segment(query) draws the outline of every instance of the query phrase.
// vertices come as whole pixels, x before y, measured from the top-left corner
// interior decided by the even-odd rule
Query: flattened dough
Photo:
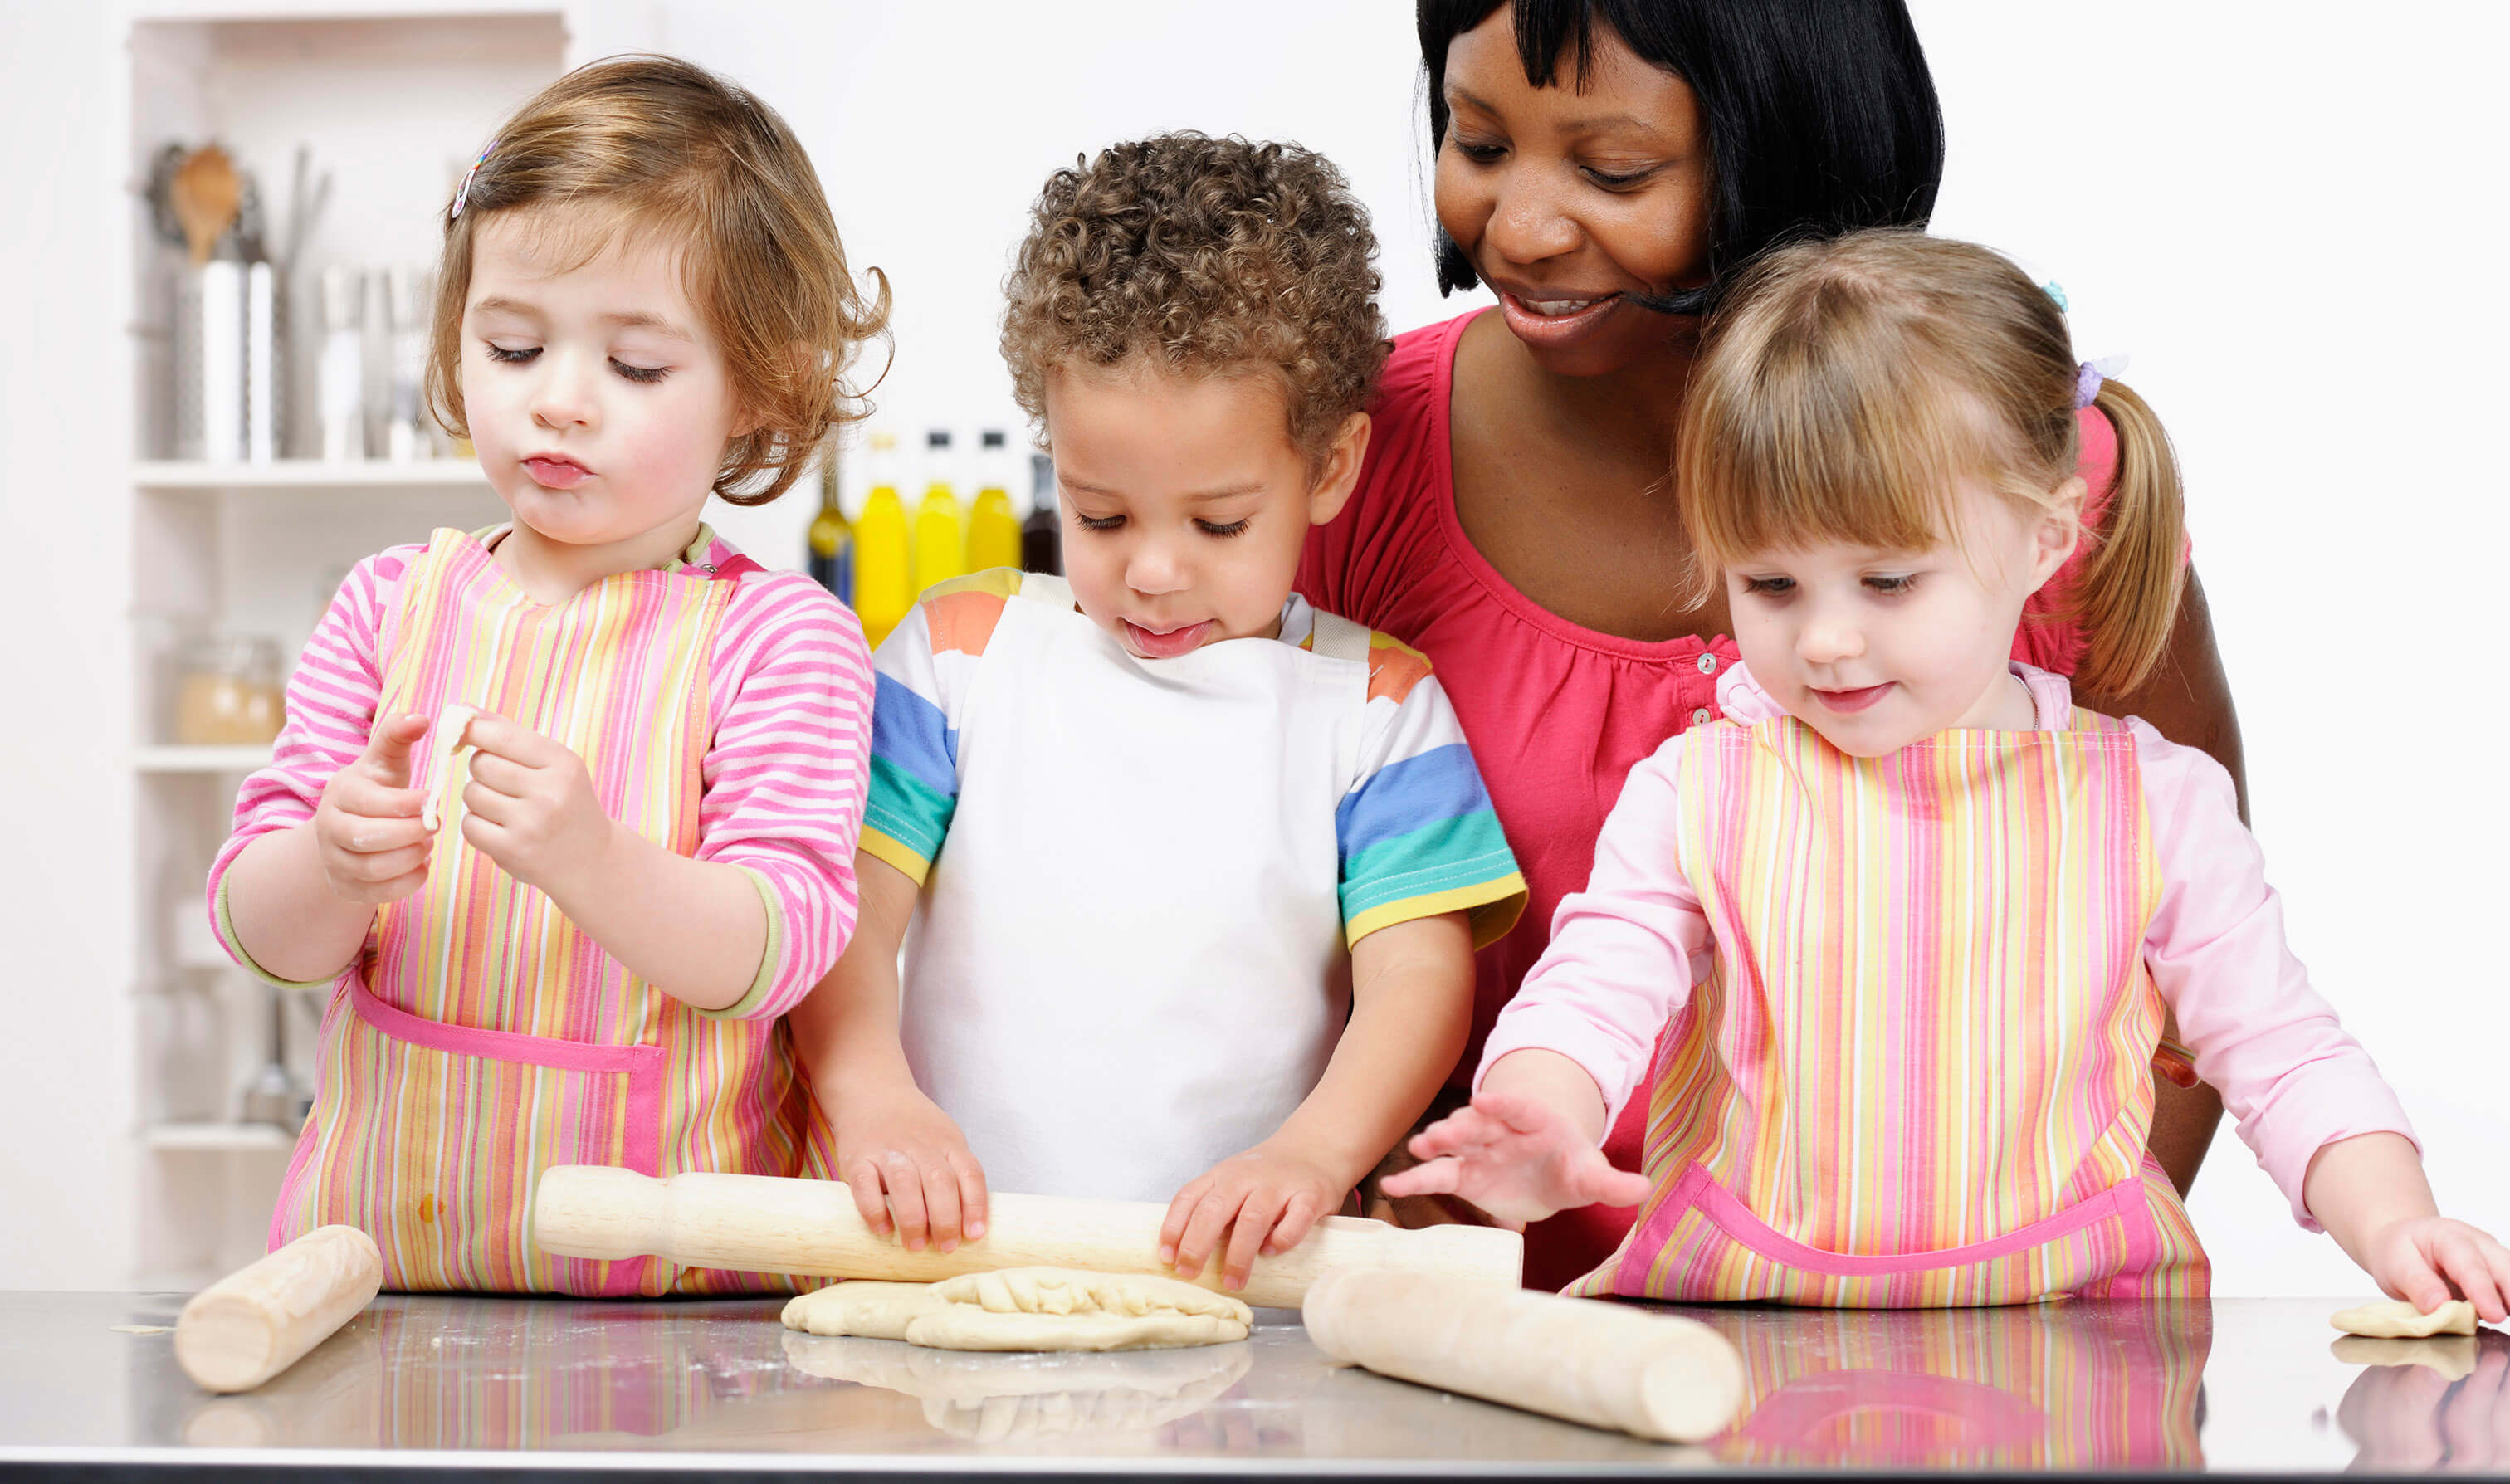
[[[2445,1381],[2454,1383],[2473,1373],[2480,1354],[2478,1339],[2453,1335],[2416,1339],[2369,1338],[2347,1334],[2332,1342],[2331,1352],[2339,1363],[2363,1367],[2419,1365],[2436,1373]]]
[[[815,1335],[904,1340],[909,1322],[918,1315],[941,1308],[947,1302],[936,1292],[937,1284],[856,1280],[837,1283],[794,1297],[781,1311],[784,1327]]]
[[[2418,1338],[2445,1334],[2473,1336],[2478,1322],[2473,1305],[2464,1299],[2445,1303],[2427,1315],[2408,1301],[2382,1301],[2338,1312],[2330,1320],[2335,1327],[2349,1334],[2377,1338]]]
[[[432,725],[428,740],[432,761],[429,791],[422,801],[422,828],[432,834],[439,828],[444,813],[438,806],[438,798],[454,795],[454,762],[463,748],[468,727],[479,712],[479,708],[456,702],[440,709]]]
[[[1241,1301],[1171,1278],[1050,1268],[1028,1268],[962,1275],[933,1285],[849,1281],[795,1298],[783,1312],[786,1326],[816,1334],[902,1339],[929,1348],[965,1351],[1024,1351],[1146,1350],[1222,1344],[1247,1338],[1252,1313]]]

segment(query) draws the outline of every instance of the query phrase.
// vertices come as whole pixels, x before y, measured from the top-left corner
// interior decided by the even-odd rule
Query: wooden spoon
[[[174,171],[170,188],[171,202],[188,242],[191,260],[197,266],[209,261],[217,242],[234,223],[241,201],[242,181],[225,150],[214,143],[190,154]]]

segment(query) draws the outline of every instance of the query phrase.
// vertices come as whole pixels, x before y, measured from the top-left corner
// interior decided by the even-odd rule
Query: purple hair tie
[[[2075,389],[2074,408],[2078,410],[2093,405],[2104,382],[2125,369],[2126,358],[2120,356],[2080,362]]]

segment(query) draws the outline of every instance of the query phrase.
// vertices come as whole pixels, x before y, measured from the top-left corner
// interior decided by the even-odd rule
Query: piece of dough
[[[437,800],[452,791],[456,754],[462,750],[469,724],[479,714],[479,708],[455,702],[439,711],[431,729],[429,742],[433,766],[429,773],[430,786],[422,802],[421,827],[432,834],[438,829],[442,817]]]
[[[904,1340],[910,1319],[942,1307],[948,1302],[936,1292],[937,1284],[866,1280],[854,1280],[834,1284],[794,1297],[782,1310],[782,1323],[789,1329],[821,1336],[852,1336],[874,1339]]]
[[[1185,1418],[1208,1406],[1245,1377],[1253,1364],[1250,1350],[1240,1346],[1107,1353],[1018,1354],[955,1352],[871,1340],[787,1334],[782,1344],[788,1361],[806,1374],[901,1392],[919,1399],[927,1425],[963,1438],[985,1442],[1094,1432],[1148,1430]]]
[[[2353,1335],[2377,1338],[2418,1338],[2444,1334],[2474,1335],[2477,1325],[2476,1310],[2468,1300],[2448,1301],[2427,1315],[2408,1301],[2384,1301],[2340,1311],[2330,1318],[2334,1327]]]
[[[1025,1268],[961,1275],[934,1284],[848,1281],[798,1297],[785,1307],[785,1326],[818,1334],[899,1339],[934,1349],[1001,1351],[1105,1351],[1158,1349],[1222,1344],[1246,1339],[1252,1313],[1242,1301],[1171,1278],[1051,1268]]]

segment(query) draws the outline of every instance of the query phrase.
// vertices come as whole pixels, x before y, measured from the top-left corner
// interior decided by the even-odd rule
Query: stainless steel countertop
[[[1735,1340],[1753,1377],[1747,1411],[1727,1433],[1696,1449],[1658,1446],[1326,1364],[1290,1312],[1265,1311],[1246,1344],[1123,1355],[974,1355],[786,1333],[772,1300],[640,1303],[388,1295],[287,1373],[253,1394],[210,1397],[185,1380],[171,1358],[172,1295],[0,1294],[0,1465],[70,1468],[301,1464],[669,1471],[802,1470],[1233,1474],[1616,1473],[1702,1468],[2320,1472],[2510,1471],[2510,1338],[2411,1343],[2383,1354],[2338,1353],[2328,1300],[2225,1300],[2211,1306],[2108,1303],[1978,1311],[1873,1313],[1749,1309],[1687,1310]]]

